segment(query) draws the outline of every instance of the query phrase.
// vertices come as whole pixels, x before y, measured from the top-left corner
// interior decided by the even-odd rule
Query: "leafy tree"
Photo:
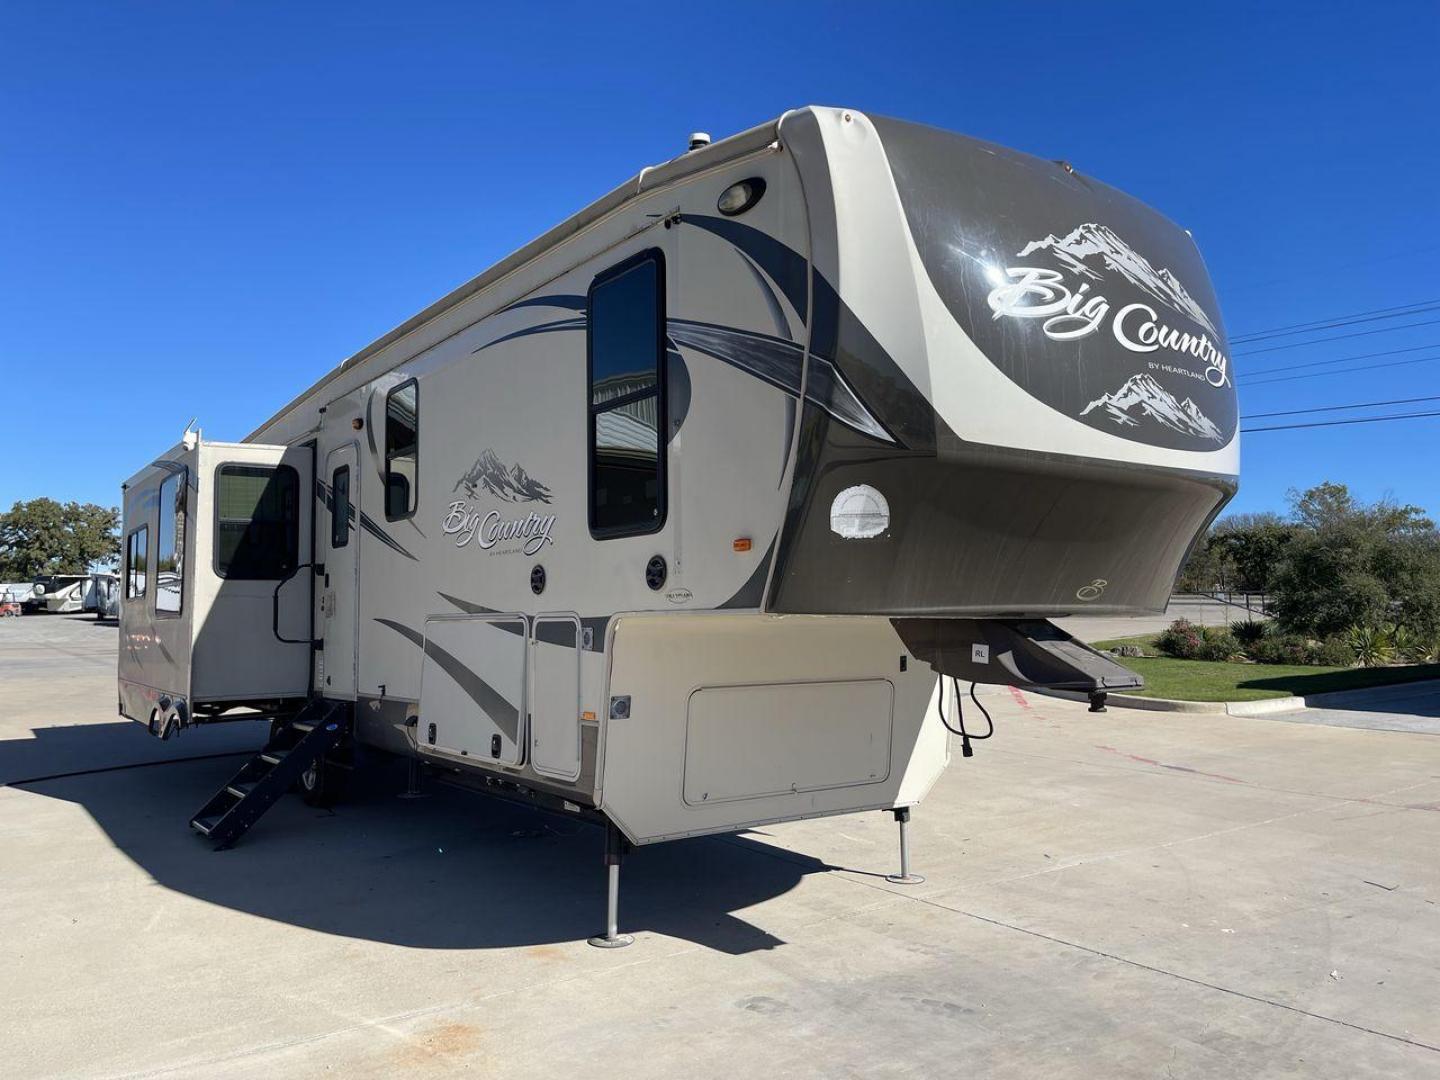
[[[1296,530],[1285,545],[1271,581],[1273,612],[1284,629],[1322,637],[1346,631],[1351,626],[1383,627],[1399,623],[1424,636],[1440,632],[1440,532],[1420,508],[1384,499],[1368,506],[1355,499],[1343,484],[1325,483],[1302,493],[1290,493]]]
[[[1232,515],[1219,521],[1196,546],[1181,572],[1177,586],[1181,591],[1202,592],[1219,587],[1235,591],[1262,593],[1268,591],[1271,577],[1284,547],[1295,531],[1295,526],[1274,513]]]
[[[93,564],[110,565],[118,560],[120,546],[118,534],[119,512],[116,508],[73,502],[62,504],[48,497],[15,503],[9,511],[0,515],[0,580],[27,580],[48,574],[63,573],[85,573]]]
[[[1295,534],[1297,527],[1273,513],[1233,515],[1219,522],[1207,541],[1208,545],[1217,549],[1219,556],[1231,570],[1229,587],[1235,591],[1261,593],[1269,592],[1272,577],[1286,546]]]

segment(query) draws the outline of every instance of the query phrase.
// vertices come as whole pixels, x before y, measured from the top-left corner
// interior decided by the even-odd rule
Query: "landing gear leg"
[[[398,797],[405,799],[416,799],[425,797],[421,787],[422,778],[422,764],[418,757],[413,757],[408,760],[407,790]]]
[[[618,828],[607,822],[606,845],[604,861],[607,875],[607,912],[605,933],[587,939],[590,945],[602,948],[617,948],[627,946],[633,943],[632,935],[618,933],[618,904],[620,864],[630,845]]]
[[[907,829],[910,818],[910,807],[903,807],[892,810],[899,828],[900,850],[900,874],[887,875],[886,880],[893,883],[910,885],[924,883],[925,877],[910,873],[908,837]]]

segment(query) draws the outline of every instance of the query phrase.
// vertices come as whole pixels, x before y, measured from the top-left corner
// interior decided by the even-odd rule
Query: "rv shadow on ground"
[[[348,798],[332,810],[311,809],[293,794],[282,799],[232,851],[216,852],[187,826],[189,818],[245,759],[228,756],[20,783],[25,791],[78,804],[100,825],[117,848],[166,888],[233,909],[323,932],[420,948],[498,948],[581,940],[604,929],[603,831],[595,825],[433,784],[422,799],[403,800],[404,768],[372,768],[357,775]],[[732,914],[793,889],[805,874],[831,869],[825,863],[734,836],[680,841],[639,849],[624,861],[621,884],[621,930],[629,932],[654,931],[734,954],[775,947],[784,942]],[[39,742],[86,729],[37,729]],[[15,745],[0,741],[0,764]]]

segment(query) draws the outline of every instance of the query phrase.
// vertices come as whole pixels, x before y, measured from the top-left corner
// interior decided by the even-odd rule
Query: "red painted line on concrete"
[[[1009,691],[1015,701],[1021,708],[1030,709],[1031,707],[1028,701],[1018,687],[1010,686]]]
[[[1122,752],[1112,747],[1096,745],[1098,749],[1120,756],[1132,761],[1168,770],[1187,773],[1208,778],[1217,779],[1229,783],[1244,784],[1248,781],[1220,774],[1214,774],[1186,766],[1165,763],[1157,760]]]

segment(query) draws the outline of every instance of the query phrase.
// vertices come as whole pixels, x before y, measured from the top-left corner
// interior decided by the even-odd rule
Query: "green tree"
[[[1232,515],[1217,522],[1195,547],[1180,574],[1177,588],[1183,592],[1209,591],[1217,586],[1234,591],[1261,593],[1268,591],[1271,578],[1286,544],[1297,527],[1273,512],[1261,513]]]
[[[72,502],[62,504],[48,497],[21,502],[17,501],[8,512],[0,514],[0,580],[27,580],[53,573],[84,573],[93,565],[113,565],[119,557],[119,512],[116,508]]]
[[[1285,547],[1295,534],[1296,526],[1272,512],[1254,514],[1234,515],[1218,523],[1207,541],[1232,570],[1231,589],[1242,592],[1261,593],[1269,591],[1273,575],[1281,560]]]
[[[1420,508],[1385,499],[1367,506],[1356,499],[1343,484],[1325,483],[1302,493],[1291,492],[1295,532],[1286,543],[1271,582],[1274,614],[1285,629],[1321,637],[1346,631],[1351,626],[1387,627],[1399,623],[1424,636],[1440,632],[1440,532]]]

